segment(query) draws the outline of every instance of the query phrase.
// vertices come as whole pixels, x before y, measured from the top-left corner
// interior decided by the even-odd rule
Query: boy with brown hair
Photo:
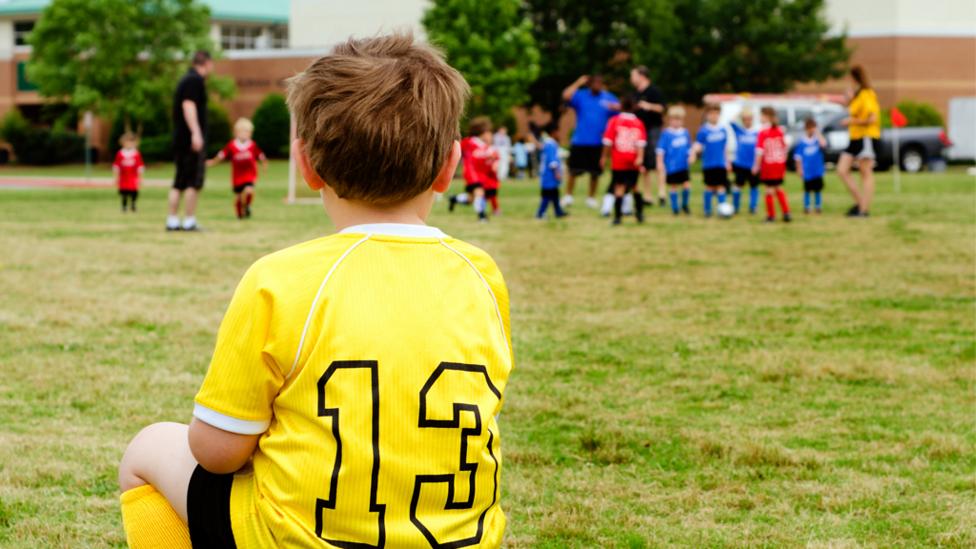
[[[509,336],[508,295],[502,276],[488,254],[424,224],[437,194],[447,190],[460,158],[459,123],[469,86],[433,47],[415,43],[412,36],[397,34],[339,44],[290,83],[289,103],[297,121],[297,160],[308,187],[318,191],[339,233],[294,246],[258,260],[244,275],[222,323],[210,368],[195,401],[192,424],[159,423],[142,430],[128,446],[120,467],[123,517],[130,547],[258,547],[499,547],[506,521],[498,502],[501,458],[496,420],[513,360]]]

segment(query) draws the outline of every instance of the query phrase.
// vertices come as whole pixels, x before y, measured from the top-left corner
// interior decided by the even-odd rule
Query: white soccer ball
[[[716,210],[719,217],[724,218],[731,218],[735,213],[734,206],[728,202],[723,202],[718,204]]]

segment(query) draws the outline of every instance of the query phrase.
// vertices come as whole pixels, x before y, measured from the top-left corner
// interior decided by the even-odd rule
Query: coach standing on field
[[[651,200],[654,195],[652,187],[651,176],[656,167],[656,148],[661,132],[663,124],[663,114],[665,110],[665,99],[661,90],[651,81],[649,68],[642,65],[633,68],[630,75],[631,83],[635,87],[634,102],[636,106],[635,114],[643,123],[647,132],[647,143],[644,156],[644,166],[646,170],[642,175],[642,185],[644,189],[644,196]],[[658,186],[658,199],[661,206],[665,205],[666,188],[661,181]]]
[[[169,209],[166,225],[168,231],[194,231],[198,230],[195,214],[199,192],[204,185],[206,152],[207,104],[206,77],[212,72],[213,64],[210,54],[205,51],[198,51],[193,55],[192,66],[180,81],[174,94],[173,115],[174,130],[173,143],[176,170],[173,185],[169,195]],[[184,217],[181,224],[178,214],[181,199],[184,199]]]
[[[600,160],[603,152],[603,134],[609,119],[619,111],[619,102],[616,96],[605,89],[603,78],[599,75],[588,76],[583,75],[563,91],[562,97],[576,113],[576,125],[571,142],[569,161],[569,175],[567,181],[567,193],[561,202],[564,207],[572,204],[576,177],[586,173],[590,173],[590,182],[587,205],[592,208],[597,208],[595,195],[599,178],[601,174]],[[585,85],[587,89],[580,89]]]

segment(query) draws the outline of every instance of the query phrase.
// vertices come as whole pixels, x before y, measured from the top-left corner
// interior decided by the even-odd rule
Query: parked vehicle
[[[898,145],[900,153],[899,158],[902,170],[913,173],[921,171],[933,160],[941,160],[945,149],[952,145],[942,127],[906,127],[882,130],[881,144],[877,152],[876,165],[877,170],[889,170],[894,164],[894,150],[895,132],[897,132]],[[846,112],[836,113],[817,122],[827,141],[827,149],[825,153],[825,160],[830,163],[836,163],[840,155],[850,143],[848,129],[840,123],[847,116]],[[791,143],[797,143],[804,133],[802,121],[789,128],[788,135]],[[792,149],[788,161],[788,167],[794,170]]]
[[[821,123],[836,114],[846,112],[843,102],[843,96],[837,95],[764,94],[709,94],[704,97],[705,103],[717,103],[721,106],[720,125],[728,125],[733,122],[738,122],[743,110],[750,109],[754,114],[754,127],[758,129],[760,108],[768,106],[776,110],[779,123],[786,128],[803,123],[809,116]]]

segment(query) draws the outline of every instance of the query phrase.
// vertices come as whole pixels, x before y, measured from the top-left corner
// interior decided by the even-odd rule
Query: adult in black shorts
[[[180,81],[174,94],[173,111],[173,121],[174,125],[173,144],[175,168],[174,182],[169,194],[169,209],[166,225],[168,231],[181,230],[194,231],[198,228],[195,216],[198,194],[204,185],[206,155],[205,144],[207,121],[207,95],[205,79],[212,72],[213,63],[208,52],[199,51],[194,54],[192,66]],[[181,224],[178,214],[180,203],[184,199],[184,217]]]
[[[562,97],[576,113],[576,125],[571,142],[569,162],[569,175],[567,179],[567,193],[563,198],[564,207],[572,204],[576,177],[585,174],[591,175],[587,203],[590,208],[597,208],[597,202],[595,196],[599,178],[602,173],[600,162],[603,148],[602,143],[602,135],[608,121],[619,109],[619,101],[616,96],[605,89],[603,78],[599,75],[583,75],[563,91]]]
[[[653,183],[651,179],[651,174],[656,168],[656,147],[660,137],[663,125],[663,117],[665,110],[665,97],[661,90],[652,82],[649,69],[642,65],[631,69],[630,80],[636,91],[634,95],[636,108],[635,113],[644,125],[647,132],[647,143],[644,153],[644,164],[645,170],[641,177],[644,194],[649,204],[653,202]],[[658,199],[661,206],[665,205],[666,187],[658,183]]]

